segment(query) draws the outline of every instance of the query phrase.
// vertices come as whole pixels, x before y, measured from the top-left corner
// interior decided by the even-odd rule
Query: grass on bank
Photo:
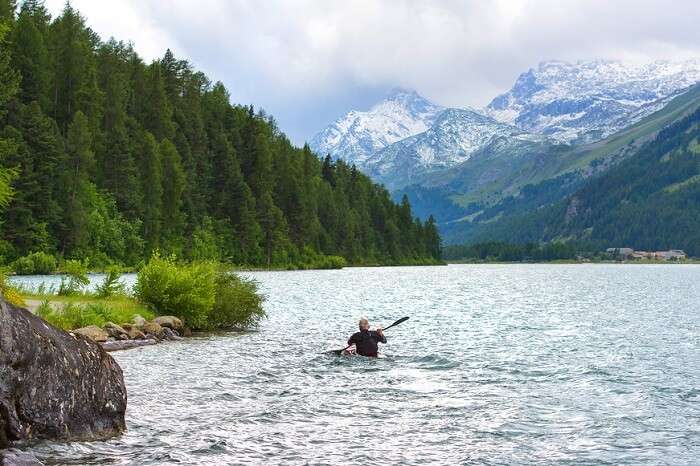
[[[36,314],[51,324],[60,328],[68,330],[94,325],[101,327],[110,322],[118,324],[131,322],[137,314],[148,320],[155,318],[155,313],[132,298],[126,296],[109,298],[101,298],[86,296],[75,296],[69,298],[51,295],[50,299],[44,299],[36,310]]]

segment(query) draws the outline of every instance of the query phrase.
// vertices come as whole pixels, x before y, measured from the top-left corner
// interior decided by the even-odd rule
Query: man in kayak
[[[355,344],[357,353],[363,356],[372,357],[378,357],[378,343],[380,342],[386,344],[387,341],[380,326],[374,331],[369,330],[370,325],[367,319],[363,318],[359,322],[359,332],[354,333],[348,340],[348,346]]]

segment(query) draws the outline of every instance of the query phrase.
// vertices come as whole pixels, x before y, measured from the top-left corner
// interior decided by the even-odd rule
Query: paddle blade
[[[400,324],[408,320],[410,318],[407,316],[396,321],[387,327],[382,330],[384,330]]]

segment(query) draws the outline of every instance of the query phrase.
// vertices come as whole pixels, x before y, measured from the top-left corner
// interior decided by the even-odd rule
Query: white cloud
[[[700,51],[700,30],[696,23],[700,13],[700,1],[670,2],[655,0],[503,0],[491,1],[349,0],[343,1],[307,0],[285,1],[202,0],[198,1],[114,0],[110,2],[75,0],[71,3],[88,18],[88,23],[102,36],[134,41],[138,51],[150,59],[161,55],[168,46],[180,57],[187,57],[211,76],[227,83],[235,100],[261,105],[277,116],[281,126],[300,142],[328,119],[364,103],[381,89],[397,85],[413,88],[443,105],[480,106],[510,86],[519,73],[545,59],[619,58],[636,60],[697,57]],[[53,11],[59,10],[63,0],[47,1]]]

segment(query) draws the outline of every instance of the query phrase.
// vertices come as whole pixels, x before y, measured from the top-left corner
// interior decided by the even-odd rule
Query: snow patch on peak
[[[603,138],[662,108],[668,101],[700,80],[700,59],[677,62],[663,60],[641,63],[631,63],[613,60],[598,60],[570,62],[554,60],[539,63],[537,67],[519,75],[511,90],[495,98],[484,111],[499,121],[515,125],[524,130],[542,134],[563,142],[585,142]]]
[[[314,136],[309,143],[311,149],[320,154],[329,154],[334,158],[361,165],[377,151],[395,142],[426,130],[432,125],[436,118],[444,109],[422,97],[415,91],[396,87],[390,91],[385,99],[379,102],[367,111],[351,111]]]
[[[441,113],[431,128],[424,132],[397,142],[381,150],[365,164],[365,169],[375,178],[385,183],[392,189],[404,186],[424,173],[451,167],[466,162],[477,153],[497,144],[514,150],[507,152],[513,155],[517,152],[516,147],[544,140],[544,138],[526,133],[514,126],[497,121],[491,117],[470,109],[460,109],[450,108]]]

